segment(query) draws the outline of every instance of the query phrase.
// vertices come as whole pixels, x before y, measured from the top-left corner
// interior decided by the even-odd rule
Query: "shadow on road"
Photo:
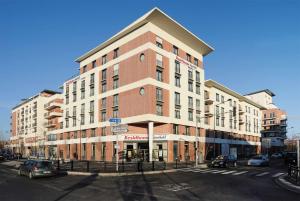
[[[133,178],[127,177],[123,177],[119,178],[116,182],[119,189],[119,191],[124,201],[125,200],[133,200],[138,201],[143,200],[145,196],[149,198],[152,201],[156,201],[158,200],[153,193],[152,187],[150,183],[147,179],[143,173],[141,176],[142,177],[135,177],[135,180],[133,181],[128,180]],[[142,179],[142,180],[140,183],[139,180]]]
[[[56,199],[53,201],[59,201],[66,197],[67,196],[74,191],[78,190],[79,189],[83,188],[92,184],[96,179],[97,175],[95,174],[96,175],[92,175],[83,179],[77,183],[63,190],[66,191],[63,195],[60,196]]]

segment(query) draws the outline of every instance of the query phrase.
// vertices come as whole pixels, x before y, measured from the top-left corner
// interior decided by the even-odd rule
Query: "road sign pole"
[[[297,165],[299,169],[300,167],[300,140],[297,140]]]
[[[119,152],[118,149],[119,151],[118,138],[119,133],[117,131],[116,136],[116,172],[118,172],[118,167],[119,169],[118,164],[118,160],[119,154],[118,156]]]

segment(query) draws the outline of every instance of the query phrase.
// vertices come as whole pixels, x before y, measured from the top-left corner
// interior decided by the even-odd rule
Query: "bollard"
[[[178,167],[178,159],[176,157],[175,164],[175,169],[179,168]]]
[[[61,161],[57,160],[57,169],[59,172],[60,168],[60,162]]]
[[[152,171],[156,170],[155,169],[154,165],[154,161],[152,161]]]
[[[73,160],[71,160],[71,171],[73,171]]]
[[[89,172],[89,168],[90,170],[89,165],[89,161],[85,161],[87,162],[87,167],[86,172]]]

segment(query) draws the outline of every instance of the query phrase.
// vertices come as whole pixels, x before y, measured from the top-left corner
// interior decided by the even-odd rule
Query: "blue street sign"
[[[109,121],[111,123],[116,123],[117,124],[121,123],[121,118],[110,118]]]

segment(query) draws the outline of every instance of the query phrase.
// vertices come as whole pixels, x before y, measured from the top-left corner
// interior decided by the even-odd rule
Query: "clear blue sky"
[[[289,125],[294,127],[293,133],[300,132],[300,91],[300,1],[278,0],[267,0],[221,1],[211,0],[203,1],[147,0],[99,1],[53,0],[49,1],[31,0],[0,0],[0,58],[1,62],[0,107],[0,130],[5,131],[9,130],[10,109],[21,99],[33,95],[46,88],[56,90],[69,77],[77,72],[78,64],[74,62],[76,58],[105,40],[154,7],[158,7],[216,49],[215,52],[205,58],[206,79],[211,78],[243,94],[262,89],[268,88],[276,94],[275,103],[286,110],[290,116]]]

